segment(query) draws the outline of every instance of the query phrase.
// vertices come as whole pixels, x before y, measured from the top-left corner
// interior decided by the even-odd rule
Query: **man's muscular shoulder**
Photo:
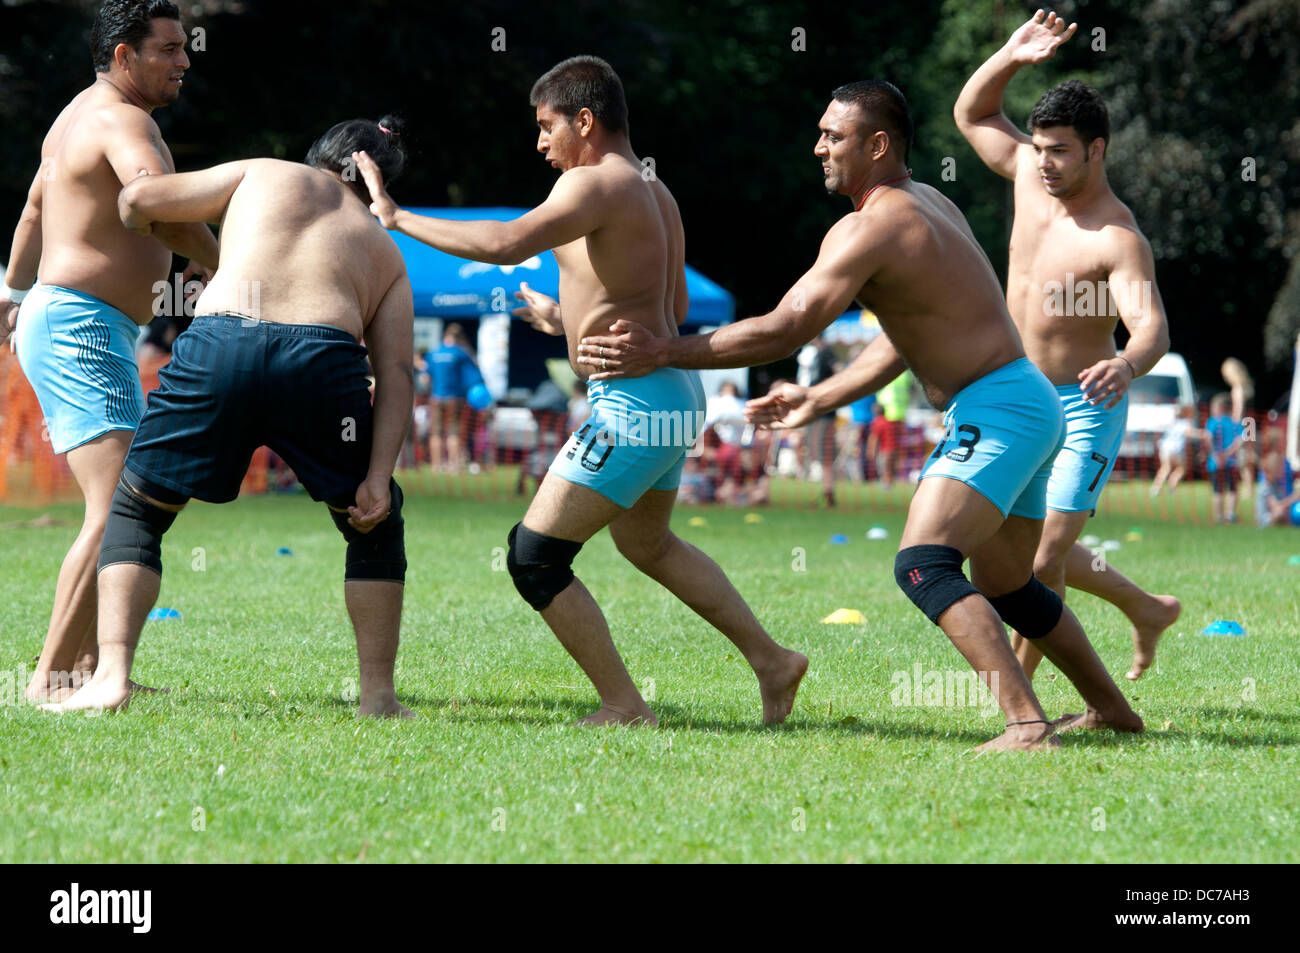
[[[163,155],[167,155],[159,126],[152,117],[142,109],[127,103],[113,102],[97,106],[88,118],[86,131],[101,150],[114,139],[119,145],[131,141],[148,144]]]
[[[1101,210],[1098,233],[1101,239],[1107,256],[1113,265],[1138,257],[1150,254],[1150,246],[1129,209],[1117,199],[1113,199],[1106,208]]]
[[[577,166],[563,172],[556,182],[555,189],[573,194],[581,193],[594,195],[607,191],[611,183],[611,170],[598,166]]]
[[[160,128],[148,113],[136,106],[123,102],[108,102],[97,105],[89,117],[94,122],[98,124],[107,132],[116,132],[124,134],[146,134],[154,136],[161,142]]]

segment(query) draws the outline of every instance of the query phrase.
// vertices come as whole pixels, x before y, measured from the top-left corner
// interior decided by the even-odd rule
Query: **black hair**
[[[1041,128],[1068,126],[1074,129],[1086,147],[1100,137],[1107,146],[1109,141],[1109,119],[1107,109],[1099,91],[1077,80],[1068,80],[1045,92],[1033,108],[1029,116],[1028,124],[1031,132]]]
[[[594,117],[610,132],[628,134],[628,113],[623,87],[620,79],[609,63],[599,57],[584,55],[567,59],[553,67],[537,80],[530,93],[530,106],[547,105],[571,121],[583,107],[589,109]]]
[[[99,9],[91,32],[90,45],[94,70],[99,73],[109,72],[114,60],[114,51],[119,44],[126,44],[139,53],[144,40],[151,35],[153,18],[180,20],[180,10],[171,0],[106,0]]]
[[[909,105],[900,90],[892,84],[883,80],[868,80],[846,84],[832,91],[832,98],[838,102],[856,105],[862,113],[865,122],[872,132],[883,131],[888,134],[891,144],[902,157],[904,164],[908,163],[915,134],[914,125]]]
[[[338,173],[368,207],[371,202],[370,192],[351,158],[354,152],[365,151],[378,166],[387,184],[399,176],[405,166],[406,155],[401,143],[404,122],[396,116],[386,115],[379,120],[356,119],[338,123],[331,128],[312,145],[306,157],[306,164],[314,168]]]

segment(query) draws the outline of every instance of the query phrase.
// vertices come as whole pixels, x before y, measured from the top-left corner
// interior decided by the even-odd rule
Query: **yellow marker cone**
[[[840,608],[821,621],[824,623],[837,624],[861,624],[866,622],[865,618],[860,611],[854,609]]]
[[[688,525],[692,527],[701,527],[707,525],[707,520],[701,516],[693,516],[688,521]]]
[[[752,512],[746,514],[744,517],[744,523],[756,524],[763,521],[761,514]]]

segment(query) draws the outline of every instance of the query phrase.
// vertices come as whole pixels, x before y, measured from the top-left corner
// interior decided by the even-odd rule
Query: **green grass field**
[[[172,693],[140,698],[118,716],[48,715],[17,701],[43,637],[59,561],[76,531],[78,508],[61,504],[45,510],[63,525],[3,528],[0,769],[3,788],[0,856],[10,862],[485,861],[1295,862],[1300,859],[1300,664],[1297,651],[1300,533],[1145,522],[1143,539],[1111,554],[1113,564],[1150,588],[1179,595],[1185,614],[1162,644],[1158,667],[1134,685],[1121,678],[1131,658],[1128,626],[1116,610],[1083,593],[1071,600],[1108,667],[1149,725],[1145,736],[1069,735],[1055,754],[972,757],[971,748],[1001,731],[1001,717],[983,705],[892,705],[897,673],[964,671],[957,651],[896,589],[891,570],[902,513],[765,510],[754,525],[739,511],[683,509],[675,529],[718,560],[778,641],[807,653],[812,665],[790,721],[778,729],[762,729],[756,682],[730,643],[619,558],[607,534],[598,535],[579,556],[576,570],[602,604],[627,664],[661,718],[663,728],[578,730],[569,723],[595,708],[595,693],[538,617],[516,595],[497,551],[524,505],[434,497],[409,480],[406,512],[410,568],[397,679],[399,695],[420,717],[399,723],[355,719],[355,651],[341,596],[343,545],[325,511],[301,496],[251,498],[222,507],[193,503],[165,538],[162,605],[179,609],[183,620],[148,623],[137,658],[136,677]],[[1045,664],[1035,683],[1049,716],[1079,707],[1077,694]],[[1121,540],[1135,519],[1102,516],[1088,530]],[[1238,619],[1245,638],[1198,635],[1214,619]],[[864,612],[863,625],[824,625],[819,620],[841,606]],[[0,508],[0,524],[29,520],[43,511]],[[889,541],[866,541],[864,531],[876,522],[889,528]]]

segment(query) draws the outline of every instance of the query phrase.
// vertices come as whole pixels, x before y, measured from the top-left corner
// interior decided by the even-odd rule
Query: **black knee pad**
[[[574,578],[571,564],[582,547],[582,543],[555,538],[535,532],[517,522],[508,535],[507,566],[518,592],[537,612],[546,609],[557,595],[566,588]]]
[[[1026,585],[1016,591],[988,600],[1004,622],[1026,639],[1042,638],[1055,628],[1063,612],[1063,602],[1060,596],[1034,576]]]
[[[111,503],[96,571],[101,571],[108,566],[119,564],[142,565],[162,576],[161,538],[175,521],[176,512],[159,508],[147,500],[120,478]]]
[[[339,499],[327,501],[331,516],[347,542],[345,580],[404,582],[407,565],[404,547],[404,521],[402,514],[404,495],[396,481],[390,479],[390,511],[387,517],[365,534],[348,524],[349,515],[345,508],[355,505],[355,499]]]
[[[963,557],[959,550],[948,546],[927,544],[908,547],[897,553],[894,568],[896,581],[904,592],[933,623],[937,624],[939,616],[960,599],[978,592],[962,572]]]

